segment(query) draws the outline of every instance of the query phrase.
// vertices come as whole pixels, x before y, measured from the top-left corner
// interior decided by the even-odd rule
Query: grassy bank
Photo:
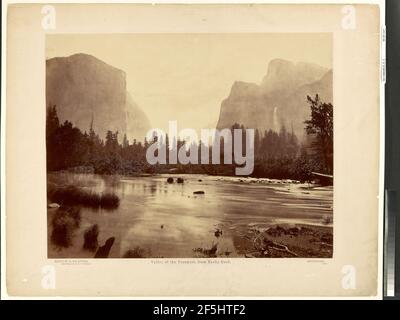
[[[87,207],[97,208],[114,209],[119,206],[120,200],[118,196],[112,193],[97,193],[79,188],[75,186],[69,185],[71,186],[48,186],[48,198],[51,202],[55,202],[64,205],[79,205]]]

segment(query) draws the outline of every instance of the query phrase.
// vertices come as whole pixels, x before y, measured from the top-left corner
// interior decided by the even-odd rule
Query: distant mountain
[[[295,63],[280,59],[275,59],[269,63],[267,72],[260,85],[256,84],[237,81],[233,84],[230,94],[226,99],[222,101],[219,119],[216,129],[229,128],[235,123],[243,124],[245,127],[250,128],[258,129],[263,131],[271,129],[278,132],[283,125],[289,130],[293,129],[296,135],[301,139],[304,135],[304,121],[310,117],[310,108],[306,101],[306,95],[314,96],[318,94],[324,102],[332,102],[332,71],[314,64],[304,63]]]
[[[56,105],[58,114],[61,121],[68,120],[83,131],[88,131],[92,120],[94,130],[104,139],[107,130],[118,131],[120,140],[125,132],[130,142],[134,139],[143,140],[146,133],[150,126],[149,120],[143,111],[136,104],[126,89],[126,73],[107,64],[91,55],[83,54],[76,54],[71,56],[53,58],[46,61],[46,97],[47,105]]]

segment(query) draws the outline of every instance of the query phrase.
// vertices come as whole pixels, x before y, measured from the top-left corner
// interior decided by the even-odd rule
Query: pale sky
[[[228,96],[233,82],[237,80],[259,84],[266,73],[269,61],[276,58],[285,59],[295,62],[306,62],[315,63],[327,68],[332,68],[332,38],[330,33],[263,33],[235,34],[94,34],[46,35],[46,58],[67,56],[78,53],[90,54],[107,63],[126,72],[127,88],[134,100],[147,115],[153,128],[168,129],[168,120],[178,120],[178,129],[189,128],[214,128],[218,119],[221,102]]]

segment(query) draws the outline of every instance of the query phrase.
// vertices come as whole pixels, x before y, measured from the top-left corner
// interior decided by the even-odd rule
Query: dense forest
[[[185,173],[205,173],[215,175],[234,175],[235,164],[208,165],[198,164],[177,165],[165,164],[149,165],[146,160],[146,150],[153,141],[128,141],[125,135],[120,139],[117,132],[108,131],[104,140],[93,129],[93,122],[88,132],[83,132],[68,121],[60,123],[57,113],[56,106],[49,106],[47,110],[46,129],[47,167],[48,171],[68,170],[78,172],[89,172],[101,174],[113,174],[134,175],[146,173],[160,173],[164,172]],[[254,149],[255,162],[252,176],[280,179],[293,179],[303,181],[311,181],[311,171],[332,174],[333,170],[333,104],[322,102],[317,94],[315,98],[307,97],[307,101],[310,106],[310,119],[305,122],[306,138],[301,143],[293,132],[282,126],[279,132],[271,130],[262,132],[255,130]],[[231,129],[245,129],[241,124],[235,124]],[[186,141],[177,141],[178,150]],[[191,147],[199,150],[201,142]],[[167,135],[165,143],[167,148],[169,143]],[[224,152],[222,143],[221,148],[221,159]],[[212,151],[210,146],[210,155]]]

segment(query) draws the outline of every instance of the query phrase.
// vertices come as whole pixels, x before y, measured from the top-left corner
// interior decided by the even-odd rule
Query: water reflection
[[[329,189],[304,192],[294,186],[279,186],[257,185],[220,180],[216,177],[193,175],[184,175],[184,184],[167,183],[167,176],[137,177],[102,176],[91,174],[56,173],[48,176],[48,182],[60,185],[72,184],[97,192],[112,192],[120,196],[120,206],[112,212],[102,209],[80,208],[81,222],[74,232],[70,245],[59,250],[49,245],[49,257],[93,257],[82,248],[84,231],[95,224],[99,226],[99,245],[104,245],[107,239],[114,236],[115,240],[108,257],[120,258],[124,256],[135,257],[141,254],[153,257],[194,257],[202,253],[199,249],[210,250],[217,244],[219,255],[237,257],[241,238],[247,236],[244,227],[255,226],[265,226],[282,220],[312,224],[320,223],[326,214],[332,214],[332,205],[333,191]],[[52,226],[51,221],[53,213],[49,209],[49,233],[51,234]],[[194,191],[204,191],[204,195],[195,195]],[[216,236],[217,229],[222,232]]]

